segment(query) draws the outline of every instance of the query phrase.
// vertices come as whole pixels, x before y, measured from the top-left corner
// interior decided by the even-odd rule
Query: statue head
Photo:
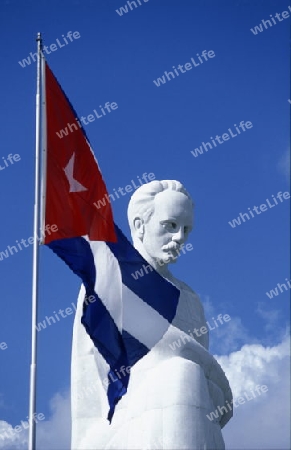
[[[193,227],[193,212],[194,204],[189,194],[180,182],[173,180],[165,180],[159,181],[155,180],[138,188],[131,197],[128,207],[128,219],[134,246],[148,262],[160,272],[167,272],[167,265],[176,261],[179,255],[179,250],[182,245],[187,239],[189,234]]]

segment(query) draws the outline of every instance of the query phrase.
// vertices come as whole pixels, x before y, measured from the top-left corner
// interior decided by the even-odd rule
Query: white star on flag
[[[69,182],[70,186],[70,191],[68,192],[79,192],[87,190],[87,188],[80,184],[73,176],[74,169],[75,153],[73,153],[66,167],[63,169]]]

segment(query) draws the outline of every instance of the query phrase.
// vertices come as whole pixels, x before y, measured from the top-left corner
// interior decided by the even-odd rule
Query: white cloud
[[[264,302],[258,302],[257,307],[258,308],[254,311],[266,322],[265,326],[265,330],[267,331],[271,331],[276,325],[277,327],[277,323],[281,316],[282,315],[280,310],[268,309],[267,310],[266,303]]]
[[[50,402],[50,408],[52,412],[52,415],[49,420],[39,423],[37,430],[37,450],[66,450],[70,449],[71,431],[71,417],[70,396],[68,392],[64,394],[57,393]]]
[[[288,322],[289,322],[288,317],[284,317],[282,311],[278,309],[272,309],[268,303],[264,302],[258,302],[255,312],[262,321],[265,334],[264,338],[260,342],[265,345],[269,345],[273,343],[282,341],[286,335],[286,334],[290,334],[288,329],[286,332],[286,327],[289,327]]]
[[[229,380],[235,398],[255,388],[256,385],[267,385],[268,391],[238,407],[234,409],[234,416],[223,430],[224,437],[227,449],[278,449],[290,449],[290,347],[289,338],[285,337],[279,345],[271,347],[265,347],[259,344],[244,345],[240,350],[224,356],[217,357]]]
[[[204,296],[200,295],[200,298],[203,305],[205,316],[208,317],[213,316],[215,313],[216,312],[213,304],[211,301],[209,296],[207,295]]]
[[[12,426],[5,421],[0,420],[0,450],[20,450],[27,449],[28,440],[27,439],[27,430],[22,429],[20,432],[16,432]]]
[[[268,391],[259,395],[255,392],[256,398],[234,408],[234,416],[223,430],[224,437],[227,449],[274,450],[290,449],[290,355],[289,330],[282,327],[282,312],[275,309],[270,309],[266,303],[258,302],[255,312],[263,323],[265,335],[260,341],[249,333],[242,323],[240,318],[233,316],[230,321],[210,332],[211,350],[224,356],[215,356],[223,368],[229,380],[235,399],[246,392],[249,398],[253,397],[250,391],[258,385],[267,385]],[[227,310],[227,306],[218,302],[213,304],[207,296],[203,303],[207,320],[217,317],[218,313],[231,313]]]
[[[231,351],[239,349],[244,342],[254,342],[255,339],[251,339],[251,337],[242,323],[241,319],[238,317],[231,317],[231,321],[226,322],[215,329],[210,331],[210,344],[211,346],[210,351],[213,352],[213,351],[225,354],[229,353]]]
[[[279,160],[277,164],[277,168],[280,173],[284,176],[288,183],[290,183],[290,149],[287,149],[284,153]]]
[[[219,304],[218,306],[213,304],[210,300],[209,296],[205,296],[202,301],[205,313],[206,320],[210,326],[209,336],[210,346],[210,352],[213,353],[227,354],[232,351],[238,350],[244,342],[253,343],[257,342],[257,339],[251,337],[249,333],[243,324],[240,318],[236,316],[232,316],[227,307],[227,306]],[[223,315],[228,314],[232,320],[226,322],[222,320],[222,324],[217,318],[219,314]]]
[[[38,450],[68,450],[70,447],[71,421],[70,398],[69,393],[63,394],[56,393],[50,402],[51,417],[47,420],[41,421],[37,423],[36,428],[37,439],[36,440],[36,446]],[[24,429],[17,433],[13,427],[8,423],[4,421],[0,421],[0,450],[26,450],[28,445],[28,430]]]

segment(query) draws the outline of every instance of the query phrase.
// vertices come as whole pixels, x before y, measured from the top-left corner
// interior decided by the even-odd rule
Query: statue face
[[[154,204],[154,212],[148,222],[144,226],[144,232],[142,240],[142,244],[147,254],[152,258],[167,264],[175,261],[179,255],[177,251],[187,239],[189,234],[193,227],[193,210],[191,202],[186,195],[180,192],[170,190],[166,190],[155,195]]]

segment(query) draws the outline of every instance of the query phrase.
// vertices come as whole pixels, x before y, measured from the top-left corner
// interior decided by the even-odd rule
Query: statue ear
[[[134,225],[135,233],[138,238],[142,239],[144,234],[144,221],[140,217],[136,217],[134,220],[133,225]]]

